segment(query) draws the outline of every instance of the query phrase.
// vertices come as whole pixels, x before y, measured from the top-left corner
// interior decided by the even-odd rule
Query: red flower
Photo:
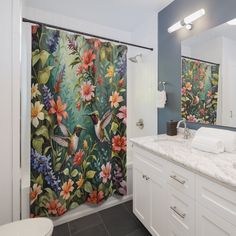
[[[59,93],[60,91],[60,86],[62,82],[62,79],[58,79],[54,87],[54,89],[55,93]]]
[[[83,71],[83,67],[82,66],[78,66],[76,73],[78,75],[80,75]]]
[[[120,79],[118,82],[118,86],[121,87],[123,87],[124,83],[124,79]]]
[[[93,54],[93,50],[91,48],[90,50],[86,51],[88,50],[85,50],[83,55],[82,58],[83,64],[83,68],[87,71],[88,71],[88,67],[91,66],[93,66],[93,60],[97,59],[96,58],[96,56],[97,55]]]
[[[81,107],[81,105],[78,101],[76,108],[77,106],[78,111],[80,111]]]
[[[39,26],[37,25],[33,25],[32,28],[32,34],[36,34]]]
[[[63,215],[66,211],[66,209],[62,206],[58,208],[57,211],[57,215],[59,216]]]
[[[80,166],[82,164],[84,152],[81,150],[80,150],[75,154],[73,162],[75,166],[76,165]]]
[[[101,85],[103,84],[103,81],[101,76],[98,76],[97,81],[98,84]]]
[[[65,120],[68,116],[68,113],[65,111],[67,106],[67,104],[62,104],[61,98],[62,97],[58,96],[56,104],[55,101],[53,99],[50,101],[51,107],[49,111],[49,114],[53,114],[56,113],[57,119],[58,124],[61,124],[62,120],[62,118],[63,116]]]
[[[123,122],[126,126],[127,118],[127,107],[125,106],[123,106],[119,108],[119,112],[120,111],[117,115],[117,116],[119,119],[123,119]]]
[[[181,90],[181,93],[184,95],[186,95],[186,88],[184,86]]]
[[[120,152],[121,150],[126,151],[126,144],[127,146],[126,138],[125,136],[121,137],[120,135],[117,135],[112,138],[112,143],[113,151],[116,152]]]
[[[93,73],[95,74],[97,71],[97,67],[93,65],[92,68]]]
[[[211,97],[212,96],[212,92],[210,91],[208,91],[207,96],[207,97]]]
[[[88,196],[87,202],[94,204],[100,203],[104,197],[104,193],[102,191],[96,192],[98,191],[92,191],[94,192],[90,193],[89,198]]]

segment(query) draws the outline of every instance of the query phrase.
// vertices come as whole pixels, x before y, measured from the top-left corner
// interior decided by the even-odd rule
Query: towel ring
[[[164,92],[166,90],[166,86],[165,88],[166,82],[162,81],[160,81],[159,84],[161,84],[163,88]]]

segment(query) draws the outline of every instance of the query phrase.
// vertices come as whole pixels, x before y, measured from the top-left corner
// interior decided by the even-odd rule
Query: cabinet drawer
[[[195,231],[195,226],[194,228],[195,222],[195,202],[189,197],[181,193],[174,188],[170,186],[168,188],[168,222],[171,222],[175,227],[177,232],[181,232],[183,233],[179,235],[184,235],[193,236]]]
[[[160,178],[161,176],[162,181],[164,181],[164,177],[166,174],[166,165],[164,166],[162,162],[155,162],[155,163],[149,160],[146,160],[146,157],[135,152],[134,155],[133,166],[138,169],[142,171],[144,175],[145,175],[149,178]],[[149,155],[149,153],[146,154]],[[156,158],[158,158],[157,156]]]
[[[169,163],[168,168],[168,184],[174,188],[178,191],[194,199],[195,199],[195,174],[179,166]]]
[[[224,219],[236,226],[236,192],[226,188],[207,179],[197,176],[196,182],[197,202],[203,206],[207,208],[216,214],[221,216]]]

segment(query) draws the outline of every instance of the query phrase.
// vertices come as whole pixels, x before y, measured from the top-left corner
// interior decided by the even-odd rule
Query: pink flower
[[[91,81],[87,81],[87,83],[85,80],[81,86],[81,87],[80,91],[81,95],[83,101],[89,101],[93,98],[91,97],[94,97],[94,91],[96,86],[93,86],[91,83]]]
[[[111,173],[110,175],[111,171],[111,166],[110,162],[107,162],[106,166],[103,164],[101,167],[102,171],[100,173],[100,178],[102,178],[103,183],[107,183],[108,180],[111,179]]]
[[[78,75],[80,75],[83,71],[83,66],[78,66],[76,73]]]
[[[201,80],[199,83],[199,89],[202,90],[204,88],[204,84]]]
[[[212,92],[210,91],[207,92],[207,97],[211,97],[212,96]]]
[[[123,97],[119,95],[120,94],[116,91],[112,93],[112,96],[110,96],[109,100],[111,103],[111,108],[115,107],[116,109],[119,105],[119,103],[123,101]]]
[[[113,151],[116,152],[120,152],[121,150],[126,151],[126,147],[127,143],[126,138],[125,136],[121,137],[120,135],[117,135],[112,138],[112,143]]]
[[[53,114],[55,113],[57,117],[57,123],[61,125],[62,119],[63,116],[65,120],[68,116],[68,113],[65,111],[67,106],[67,104],[63,104],[61,100],[61,98],[62,97],[58,96],[56,104],[53,98],[50,102],[51,106],[51,107],[49,111],[49,114]]]
[[[195,116],[196,115],[188,115],[187,118],[188,121],[192,122],[196,122],[197,120]]]
[[[73,161],[74,165],[80,166],[82,164],[84,152],[81,150],[80,150],[75,154],[74,159]]]
[[[97,55],[93,54],[93,50],[91,48],[90,50],[86,51],[88,50],[85,50],[83,55],[82,58],[83,64],[83,68],[87,71],[88,71],[88,67],[91,66],[93,66],[93,60],[97,59],[96,58],[96,56]]]
[[[97,51],[101,46],[101,44],[102,44],[100,40],[96,39],[94,42],[94,47]]]
[[[123,106],[119,108],[119,112],[120,111],[117,115],[117,116],[119,119],[123,119],[123,122],[126,126],[127,118],[127,107],[125,106]]]
[[[186,95],[186,88],[184,86],[181,90],[181,94],[184,95]]]

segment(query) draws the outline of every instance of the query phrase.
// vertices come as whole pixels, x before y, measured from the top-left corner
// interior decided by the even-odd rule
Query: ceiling
[[[154,12],[158,12],[174,0],[107,0],[43,0],[23,0],[24,6],[36,8],[42,10],[48,11],[67,16],[82,19],[91,22],[118,29],[126,31],[132,31],[134,27],[140,24]]]

